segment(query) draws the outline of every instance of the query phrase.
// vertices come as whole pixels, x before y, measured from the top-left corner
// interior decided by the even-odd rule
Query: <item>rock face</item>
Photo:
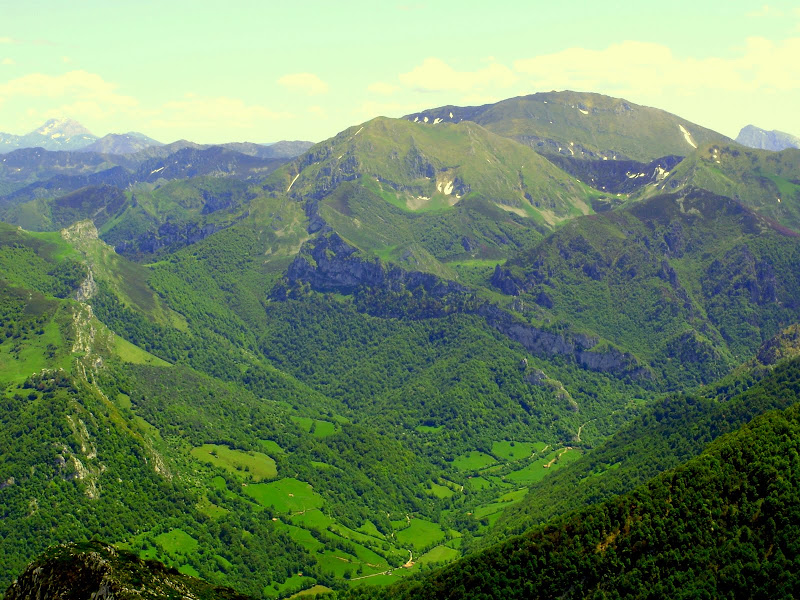
[[[535,354],[572,356],[577,363],[590,370],[612,373],[621,376],[628,376],[638,379],[646,379],[652,376],[649,370],[641,365],[632,354],[622,352],[614,348],[599,348],[599,340],[594,337],[581,334],[562,334],[547,331],[517,320],[510,314],[495,306],[486,304],[480,307],[477,312],[483,317],[490,326]]]
[[[497,306],[476,301],[466,288],[457,283],[444,280],[432,274],[405,270],[392,265],[386,265],[377,259],[368,259],[334,232],[329,232],[308,243],[287,270],[287,279],[290,286],[307,285],[315,291],[351,294],[364,292],[374,294],[378,303],[387,301],[385,293],[399,295],[406,293],[424,292],[430,300],[425,310],[415,315],[426,318],[440,316],[449,312],[465,312],[479,315],[494,329],[536,354],[571,356],[579,364],[588,369],[637,378],[647,378],[651,375],[633,356],[613,348],[599,348],[599,339],[581,334],[572,335],[549,332],[519,321],[510,314]],[[389,316],[411,316],[409,305],[405,305],[408,311],[402,315],[393,313]],[[276,299],[284,299],[286,291],[276,293]]]
[[[385,265],[377,259],[370,260],[361,255],[355,247],[347,243],[335,232],[317,238],[306,246],[305,251],[300,253],[289,267],[287,276],[290,283],[305,282],[314,290],[325,292],[351,293],[362,287],[383,288],[396,292],[405,289],[412,290],[421,288],[436,298],[455,293],[466,293],[466,288],[456,283],[443,280],[431,274],[404,270],[392,265]]]
[[[789,148],[800,148],[800,137],[776,130],[771,131],[767,131],[752,125],[746,125],[740,132],[736,139],[737,143],[754,148],[775,151],[779,151]]]
[[[555,165],[592,186],[610,194],[620,193],[625,194],[633,193],[646,186],[659,183],[667,177],[672,169],[682,161],[682,156],[670,155],[659,158],[647,163],[629,160],[618,160],[584,159],[558,154],[549,154],[545,157]],[[592,205],[596,212],[610,209],[613,205],[609,202]]]
[[[51,600],[145,600],[168,599],[225,600],[247,600],[248,596],[240,595],[229,588],[214,586],[199,579],[183,575],[156,561],[143,561],[133,554],[118,550],[110,545],[99,542],[61,545],[52,548],[30,565],[6,591],[4,600],[46,599]]]
[[[757,354],[757,358],[760,363],[767,365],[773,365],[781,360],[790,359],[800,355],[800,325],[794,324],[785,329],[762,345]]]

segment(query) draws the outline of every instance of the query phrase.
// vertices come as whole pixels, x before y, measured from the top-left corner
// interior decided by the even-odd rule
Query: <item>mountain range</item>
[[[48,120],[40,127],[25,135],[16,135],[0,132],[0,154],[11,152],[18,149],[39,148],[51,151],[80,151],[111,155],[128,155],[163,146],[161,142],[137,132],[130,132],[123,134],[110,133],[100,138],[96,136],[78,122],[67,118]],[[282,141],[271,144],[231,143],[225,146],[240,152],[266,158],[283,158],[296,156],[310,147],[312,143],[301,141]],[[183,140],[169,145],[169,149],[174,150],[190,146],[206,148],[213,146],[197,144]]]
[[[98,589],[142,581],[141,598],[172,586],[202,597],[232,597],[224,585],[255,598],[288,598],[301,591],[344,598],[577,597],[755,594],[782,598],[796,588],[796,446],[800,304],[800,150],[754,150],[670,113],[595,94],[551,91],[474,108],[449,106],[357,124],[318,144],[151,145],[127,154],[23,148],[0,156],[0,501],[0,583],[14,599],[35,585],[64,592],[57,564]]]

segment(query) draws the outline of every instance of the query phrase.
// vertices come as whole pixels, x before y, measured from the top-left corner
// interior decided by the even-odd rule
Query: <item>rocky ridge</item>
[[[181,574],[175,569],[152,560],[143,561],[133,554],[100,542],[93,541],[86,543],[61,545],[51,548],[41,557],[32,563],[12,584],[5,593],[4,600],[48,599],[53,600],[82,600],[89,597],[95,600],[247,600],[247,596],[239,594],[229,588],[215,586],[198,579]]]

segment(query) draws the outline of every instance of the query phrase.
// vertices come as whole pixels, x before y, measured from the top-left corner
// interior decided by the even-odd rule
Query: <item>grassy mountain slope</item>
[[[731,141],[727,137],[659,109],[641,106],[621,99],[590,93],[564,91],[541,93],[509,99],[494,104],[472,107],[447,106],[411,114],[404,118],[433,127],[451,122],[473,121],[499,135],[515,139],[542,152],[589,158],[630,159],[645,162],[667,155],[686,155],[702,144],[709,142],[725,143]]]
[[[458,598],[467,595],[490,598],[599,598],[624,596],[649,597],[793,596],[799,584],[796,567],[798,510],[796,457],[800,428],[800,411],[796,405],[786,410],[768,413],[735,433],[722,437],[699,457],[656,478],[631,493],[582,510],[447,567],[418,582],[397,586],[380,594],[353,594],[349,597],[434,598]],[[796,386],[798,372],[791,378]]]
[[[775,152],[747,148],[732,144],[705,144],[684,159],[656,189],[649,186],[644,192],[651,195],[659,190],[677,190],[693,187],[703,188],[717,194],[733,198],[756,211],[760,214],[796,231],[800,231],[800,150],[792,149]]]
[[[318,145],[267,179],[266,190],[306,202],[314,231],[323,225],[314,217],[321,217],[363,248],[400,260],[405,253],[416,255],[421,265],[429,254],[439,260],[455,257],[478,258],[499,254],[498,249],[517,246],[536,229],[545,230],[566,219],[591,212],[591,191],[526,147],[493,134],[472,123],[453,124],[434,129],[401,120],[379,118],[349,129]]]

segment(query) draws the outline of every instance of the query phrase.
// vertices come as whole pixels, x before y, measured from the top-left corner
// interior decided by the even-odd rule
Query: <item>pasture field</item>
[[[285,478],[274,482],[250,484],[244,487],[243,491],[261,505],[265,507],[273,507],[278,513],[291,513],[305,511],[309,509],[318,508],[323,505],[323,499],[312,488],[310,484],[291,478]]]
[[[504,440],[492,443],[492,454],[504,460],[517,460],[529,457],[535,452],[541,452],[547,445],[541,442],[517,442]]]
[[[292,599],[304,597],[310,597],[327,593],[334,591],[330,588],[322,585],[315,585],[312,587],[307,589],[290,596],[290,600]]]
[[[259,441],[265,450],[267,454],[273,455],[276,454],[284,454],[285,452],[281,446],[276,442],[272,440],[259,440]]]
[[[459,557],[460,553],[455,549],[442,545],[440,545],[433,548],[418,558],[415,562],[421,564],[425,564],[441,562],[449,562]]]
[[[452,497],[455,493],[450,487],[431,482],[429,489],[426,489],[426,493],[437,498],[442,499],[448,498]]]
[[[419,518],[413,518],[407,527],[395,533],[395,538],[399,546],[406,547],[410,547],[416,550],[420,550],[431,546],[441,541],[446,537],[445,533],[439,525]]]
[[[312,510],[307,510],[302,514],[292,515],[290,519],[292,524],[306,528],[313,528],[325,531],[331,524],[335,523],[334,519],[325,515],[320,509],[314,509]]]
[[[259,452],[246,452],[232,449],[225,445],[205,444],[191,450],[190,455],[198,460],[221,468],[235,475],[242,477],[250,476],[254,482],[277,478],[277,469],[275,461],[267,455]]]
[[[485,453],[475,450],[473,450],[456,458],[453,462],[453,465],[460,470],[465,471],[477,471],[496,463],[496,460],[491,456]]]
[[[156,366],[171,366],[171,364],[124,339],[118,336],[114,336],[114,352],[122,361],[135,364],[144,364]]]
[[[192,536],[180,529],[174,529],[156,536],[155,541],[167,554],[174,555],[185,555],[194,551],[198,547],[198,542]]]
[[[444,429],[444,426],[432,426],[420,425],[415,427],[416,430],[421,433],[438,433]]]
[[[563,448],[553,451],[541,458],[516,471],[511,472],[504,477],[508,480],[520,484],[530,484],[541,480],[549,474],[562,467],[580,458],[581,452],[574,449]]]
[[[310,433],[316,437],[323,438],[332,435],[338,431],[338,426],[334,423],[329,421],[314,419],[308,417],[292,416],[291,419],[301,430],[307,433]]]

